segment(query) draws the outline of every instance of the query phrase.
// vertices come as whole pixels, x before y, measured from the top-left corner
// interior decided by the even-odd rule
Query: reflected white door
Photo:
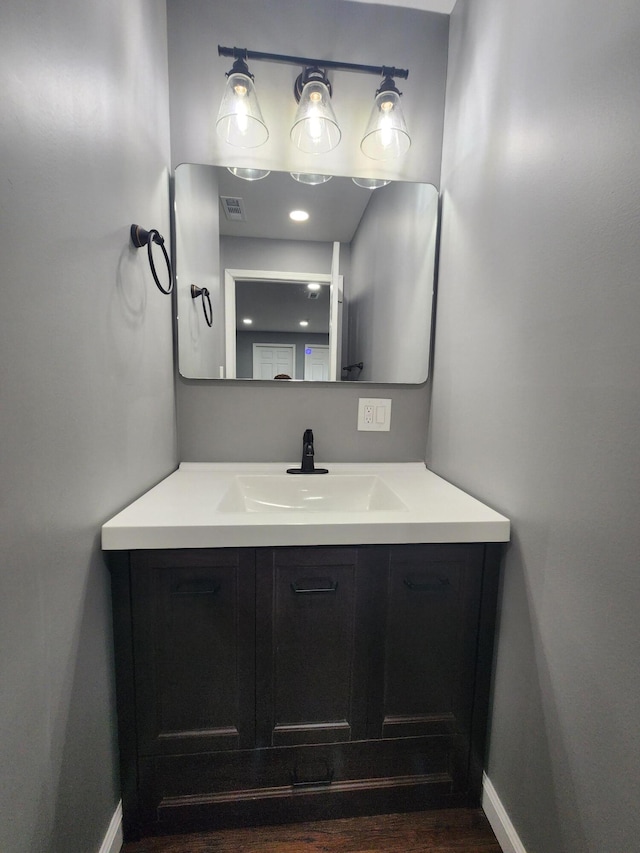
[[[328,345],[305,345],[304,372],[304,379],[315,381],[328,381],[330,376],[330,349]]]
[[[295,344],[278,345],[274,344],[253,344],[253,379],[271,379],[280,374],[284,374],[295,380]]]

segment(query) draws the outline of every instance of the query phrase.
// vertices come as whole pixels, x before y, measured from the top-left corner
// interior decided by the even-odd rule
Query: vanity
[[[185,464],[102,527],[102,545],[109,554],[112,581],[124,838],[203,828],[297,821],[434,807],[478,805],[480,797],[501,544],[509,540],[509,521],[418,464],[327,464],[330,473],[321,477],[287,477],[287,464]]]

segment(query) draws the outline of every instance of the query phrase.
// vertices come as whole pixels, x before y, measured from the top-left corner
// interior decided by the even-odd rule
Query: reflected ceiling
[[[219,195],[242,199],[242,208],[246,217],[243,222],[226,219],[223,204],[220,210],[220,234],[226,236],[274,239],[287,239],[350,243],[374,191],[357,186],[349,177],[335,177],[321,185],[311,186],[297,182],[288,172],[271,172],[266,178],[256,181],[247,181],[233,175],[225,168],[217,168]],[[288,215],[293,208],[308,210],[310,219],[303,223],[293,223]]]

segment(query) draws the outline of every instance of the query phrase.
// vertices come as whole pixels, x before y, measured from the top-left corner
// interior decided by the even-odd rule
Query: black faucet
[[[294,474],[323,474],[328,473],[328,469],[324,468],[316,468],[314,465],[314,439],[312,429],[306,429],[303,436],[303,445],[301,467],[295,468],[287,469],[287,473]]]

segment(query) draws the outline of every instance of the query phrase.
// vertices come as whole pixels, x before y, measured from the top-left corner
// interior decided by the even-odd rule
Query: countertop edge
[[[365,525],[273,525],[257,528],[215,526],[198,528],[188,527],[156,527],[131,529],[114,527],[102,530],[102,550],[109,551],[231,547],[275,547],[329,545],[399,544],[492,543],[508,542],[510,538],[510,521],[487,522],[416,524],[397,525],[373,522]]]

